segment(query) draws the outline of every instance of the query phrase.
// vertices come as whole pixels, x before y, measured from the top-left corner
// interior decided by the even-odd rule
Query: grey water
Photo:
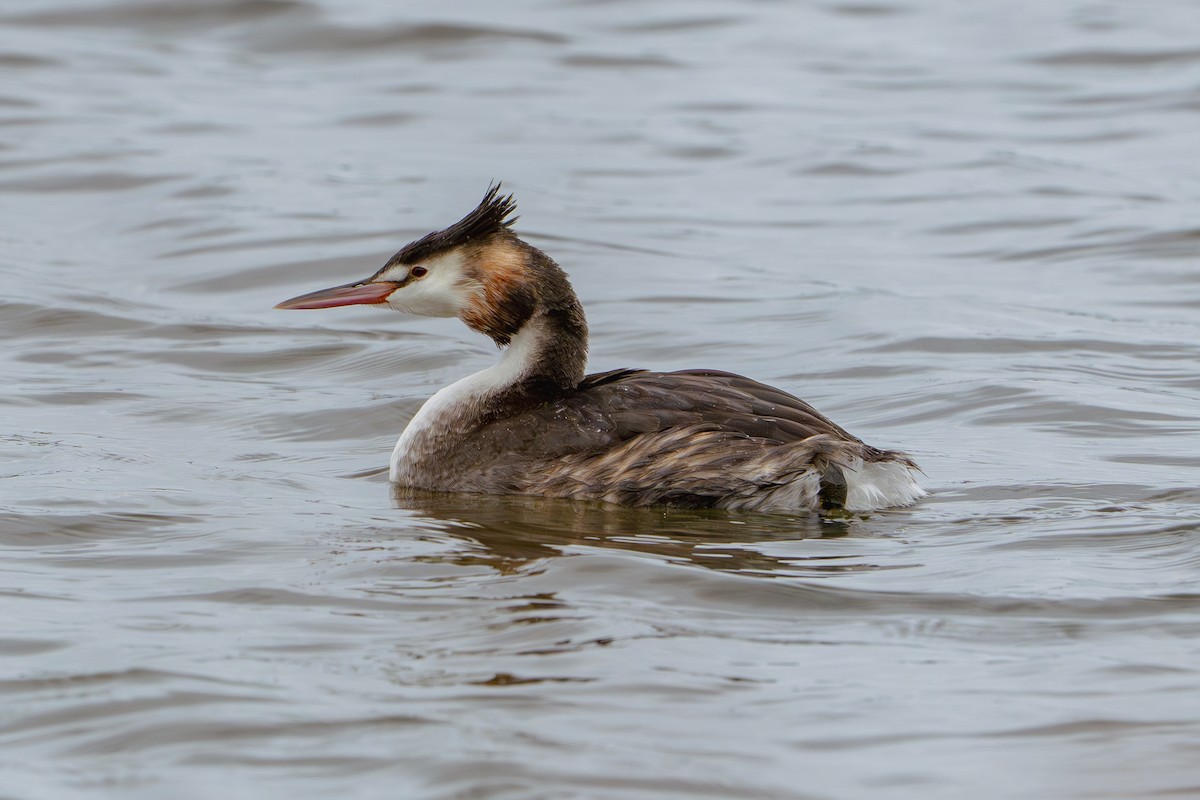
[[[622,798],[1131,798],[1200,797],[1200,12],[1190,0],[960,3],[949,0],[392,2],[372,0],[5,0],[0,18],[0,798]],[[399,246],[468,212],[494,179],[519,199],[519,231],[568,269],[590,314],[593,370],[627,367],[732,369],[797,393],[870,443],[912,451],[933,494],[913,509],[839,519],[634,509],[537,499],[393,493],[383,472],[394,439],[426,396],[497,358],[495,348],[457,323],[359,309],[272,311],[283,298],[369,275]]]

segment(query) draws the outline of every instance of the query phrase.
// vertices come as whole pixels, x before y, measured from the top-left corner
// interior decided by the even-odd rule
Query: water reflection
[[[486,548],[486,559],[501,570],[516,569],[526,562],[562,554],[578,548],[602,548],[650,554],[725,572],[749,573],[769,577],[797,575],[797,563],[803,563],[805,572],[846,571],[851,554],[777,555],[765,552],[764,546],[805,540],[844,538],[863,528],[864,520],[852,517],[759,515],[703,509],[633,508],[597,502],[526,496],[501,496],[431,492],[392,485],[393,504],[442,526],[456,537],[466,536]],[[475,548],[451,558],[459,563],[479,563],[479,551]],[[875,568],[856,564],[853,569]]]

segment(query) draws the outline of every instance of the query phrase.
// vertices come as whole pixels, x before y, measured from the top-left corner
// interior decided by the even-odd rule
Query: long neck
[[[536,312],[511,338],[511,342],[498,363],[444,388],[427,401],[413,418],[398,441],[392,457],[390,477],[392,481],[406,485],[435,487],[453,471],[451,455],[470,434],[484,425],[568,393],[579,384],[585,369],[587,335],[586,326],[581,313],[571,313],[571,308],[557,309]]]
[[[526,328],[533,328],[533,340],[528,347],[527,363],[531,369],[525,380],[531,388],[542,393],[563,393],[575,389],[585,376],[588,347],[588,330],[585,316],[580,303],[565,274],[555,262],[539,250],[531,248],[533,254],[532,270],[538,277],[538,304],[531,318],[517,335],[521,335]]]
[[[492,338],[500,346],[509,348],[498,367],[495,375],[511,382],[503,390],[523,390],[529,394],[546,396],[569,392],[583,380],[587,360],[588,332],[583,310],[565,273],[548,255],[505,231],[482,244],[474,259],[484,264],[475,277],[482,288],[472,301],[459,315],[469,327]]]
[[[487,424],[571,393],[584,378],[587,358],[588,332],[583,310],[564,272],[547,255],[509,234],[488,250],[493,270],[478,277],[483,285],[480,304],[459,315],[469,327],[487,335],[506,349],[498,363],[442,389],[421,407],[401,436],[393,453],[391,480],[420,487],[447,468],[447,458],[474,431]]]

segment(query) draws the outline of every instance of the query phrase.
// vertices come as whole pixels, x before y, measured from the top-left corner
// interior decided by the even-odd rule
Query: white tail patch
[[[844,509],[856,512],[871,511],[891,507],[900,507],[912,505],[928,493],[916,482],[913,468],[897,461],[865,462],[855,459],[855,463],[843,470],[848,489]]]

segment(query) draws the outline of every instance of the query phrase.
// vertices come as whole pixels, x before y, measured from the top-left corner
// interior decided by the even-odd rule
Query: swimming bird
[[[495,184],[475,209],[453,225],[406,245],[368,279],[302,295],[276,305],[281,309],[316,309],[361,304],[385,307],[416,315],[457,318],[505,350],[498,363],[442,389],[424,403],[401,434],[390,460],[390,481],[402,486],[427,490],[597,499],[624,505],[662,505],[785,513],[839,509],[859,512],[913,504],[926,493],[915,480],[916,465],[907,454],[868,446],[800,399],[784,391],[729,372],[703,369],[663,372],[627,368],[587,375],[588,329],[583,309],[564,271],[547,254],[519,238],[513,230],[516,202]]]

